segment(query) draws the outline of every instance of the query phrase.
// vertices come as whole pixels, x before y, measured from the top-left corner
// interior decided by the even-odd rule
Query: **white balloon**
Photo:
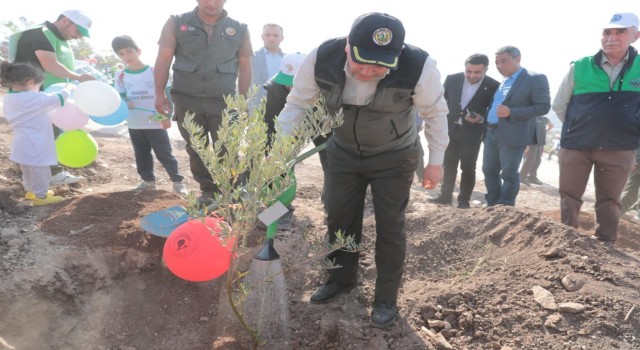
[[[120,96],[116,90],[111,86],[101,81],[87,81],[79,84],[72,94],[72,96],[80,110],[89,115],[96,117],[102,117],[111,115],[117,110],[120,105]]]

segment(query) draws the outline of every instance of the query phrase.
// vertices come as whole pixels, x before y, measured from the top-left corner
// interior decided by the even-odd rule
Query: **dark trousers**
[[[174,105],[175,116],[181,136],[187,143],[186,148],[190,162],[190,168],[195,181],[199,183],[202,193],[211,194],[218,192],[218,188],[213,181],[211,175],[201,159],[192,146],[189,133],[186,130],[183,125],[186,112],[195,113],[194,122],[203,128],[207,146],[211,142],[217,141],[217,131],[221,124],[222,118],[222,111],[226,108],[226,104],[222,98],[200,97],[194,97],[177,94],[172,94]]]
[[[487,128],[484,138],[484,147],[482,168],[485,179],[485,184],[487,191],[485,197],[488,207],[499,204],[515,206],[516,198],[519,192],[520,184],[520,177],[518,172],[525,148],[525,146],[504,146],[499,143],[497,129],[493,128]]]
[[[335,242],[338,229],[345,235],[352,235],[358,244],[362,239],[363,215],[367,186],[371,187],[375,215],[376,227],[375,259],[377,270],[375,301],[395,302],[402,277],[406,250],[405,219],[405,211],[408,205],[410,190],[417,164],[419,141],[406,149],[388,152],[369,157],[362,157],[352,154],[338,146],[333,137],[328,140],[326,177],[328,220],[328,234],[330,242]],[[356,282],[359,258],[359,253],[346,252],[339,250],[330,254],[329,258],[335,258],[335,263],[343,267],[331,270],[331,280],[344,284]]]
[[[476,128],[455,126],[450,135],[450,141],[446,150],[443,164],[444,172],[441,190],[441,197],[451,198],[454,189],[459,164],[461,171],[460,190],[457,200],[460,202],[469,202],[475,185],[476,177],[476,164],[482,139],[482,128]]]
[[[319,146],[328,141],[332,134],[330,132],[330,134],[322,136],[320,136],[312,140],[315,146]],[[321,164],[323,171],[327,170],[326,169],[327,155],[326,149],[324,150],[318,152],[318,153]]]
[[[163,129],[129,129],[129,133],[135,156],[137,172],[144,181],[155,181],[153,152],[158,160],[162,164],[170,178],[174,182],[179,182],[183,180],[183,176],[179,174],[178,162],[172,153],[172,149],[167,130]]]
[[[640,147],[636,152],[636,165],[629,177],[626,184],[621,197],[622,213],[624,213],[631,209],[637,210],[640,209],[640,165]]]
[[[544,145],[529,145],[526,149],[524,155],[520,171],[520,175],[521,179],[532,178],[537,178],[537,171],[540,165],[544,149]]]
[[[327,154],[326,149],[318,152],[318,153],[322,168],[324,173],[326,173]],[[322,144],[327,142],[331,134],[323,136],[320,136],[312,140],[315,146],[318,146]],[[327,200],[326,187],[324,183],[321,195],[321,200],[326,213]],[[326,180],[326,174],[323,179]]]
[[[635,150],[612,151],[608,150],[576,150],[563,148],[559,152],[559,168],[560,172],[559,187],[561,202],[561,221],[565,224],[577,228],[579,227],[579,215],[582,202],[582,197],[586,188],[592,168],[594,169],[594,183],[596,195],[595,211],[597,224],[595,232],[596,237],[605,241],[615,241],[617,237],[617,230],[621,213],[620,197],[632,168],[634,162]]]

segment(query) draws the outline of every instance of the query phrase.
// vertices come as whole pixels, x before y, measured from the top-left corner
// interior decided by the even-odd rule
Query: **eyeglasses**
[[[496,66],[498,66],[506,64],[514,60],[513,57],[508,57],[510,58],[504,58],[500,60],[496,60]]]
[[[504,58],[506,59],[496,60],[495,63],[497,65],[502,65],[507,63],[513,61],[513,58]]]

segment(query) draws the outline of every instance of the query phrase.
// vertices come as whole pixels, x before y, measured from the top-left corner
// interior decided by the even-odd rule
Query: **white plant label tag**
[[[264,210],[263,212],[258,215],[258,219],[267,226],[268,226],[277,220],[289,211],[288,208],[279,201],[276,201],[273,205]]]

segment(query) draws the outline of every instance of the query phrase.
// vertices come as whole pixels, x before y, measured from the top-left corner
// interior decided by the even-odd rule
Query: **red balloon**
[[[219,223],[223,219],[212,217],[205,217],[205,224],[199,219],[190,220],[176,228],[168,237],[163,248],[163,257],[166,265],[173,274],[185,280],[196,282],[202,282],[211,280],[224,274],[229,268],[231,260],[233,242],[226,242],[218,235],[221,230]]]

